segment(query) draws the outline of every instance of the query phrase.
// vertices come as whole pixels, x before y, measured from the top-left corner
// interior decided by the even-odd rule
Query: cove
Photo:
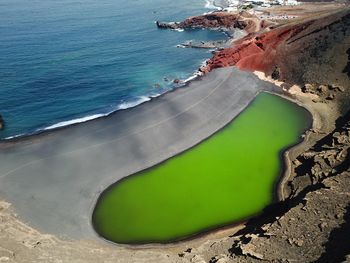
[[[281,155],[282,151],[300,141],[300,136],[310,125],[311,121],[310,114],[303,108],[285,99],[266,93],[260,93],[248,108],[224,128],[206,140],[186,151],[155,166],[125,178],[119,181],[104,191],[98,200],[92,216],[92,223],[97,233],[106,239],[118,243],[130,244],[163,243],[177,241],[213,229],[245,219],[258,213],[273,201],[275,185],[282,170],[283,162]]]

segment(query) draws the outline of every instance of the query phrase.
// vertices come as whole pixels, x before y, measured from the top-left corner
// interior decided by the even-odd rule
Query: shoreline
[[[148,249],[152,248],[167,247],[171,248],[176,247],[183,246],[187,244],[200,243],[208,236],[215,237],[220,236],[224,232],[230,231],[232,235],[232,230],[238,231],[239,229],[243,228],[246,222],[251,218],[258,216],[260,212],[259,213],[250,217],[231,224],[226,225],[209,230],[194,234],[195,235],[177,241],[173,241],[168,243],[155,243],[143,245],[131,245],[117,244],[100,237],[97,232],[93,231],[93,235],[104,242],[122,247],[136,248],[148,248]],[[261,92],[268,92],[272,94],[277,96],[281,96],[285,99],[290,100],[295,103],[297,102],[288,97],[282,95],[283,91],[279,89],[277,89],[275,85],[274,88],[268,91],[264,90],[258,91],[246,106],[236,115],[222,127],[218,128],[215,132],[210,135],[189,148],[185,148],[184,151],[188,150],[196,145],[209,138],[227,125],[242,112],[247,108],[257,95]],[[290,148],[281,151],[285,154],[281,156],[281,162],[283,165],[284,159],[286,154],[291,151],[296,147],[305,142],[303,141],[298,143]],[[94,207],[100,196],[101,192],[100,191],[96,193],[94,198],[94,202],[90,204],[89,214],[92,214]],[[117,182],[114,178],[110,182],[106,182],[100,186],[101,191],[104,191],[113,184]],[[34,141],[36,137],[48,135],[51,133],[55,133],[58,131],[53,131],[33,136]],[[283,166],[282,164],[281,173],[279,177],[283,178]],[[70,127],[64,127],[63,130],[70,130]],[[90,227],[93,229],[92,223],[90,218]],[[273,203],[280,201],[274,198]],[[305,107],[304,105],[300,105],[300,103],[296,103],[300,106]],[[274,197],[277,191],[273,191]],[[197,80],[198,83],[202,82],[202,80]],[[153,166],[154,165],[144,168],[147,169]],[[281,183],[278,183],[278,186],[281,186]],[[243,73],[246,74],[254,74],[252,73]],[[276,181],[280,181],[278,177]],[[176,89],[171,92],[176,92]],[[176,155],[180,153],[179,151]],[[210,75],[214,73],[210,73]],[[170,158],[174,156],[170,156]]]
[[[198,235],[193,238],[173,243],[156,245],[157,244],[145,245],[141,246],[129,245],[124,245],[116,244],[112,242],[105,240],[99,239],[94,241],[92,240],[88,241],[85,246],[94,244],[97,241],[96,246],[102,246],[106,249],[115,249],[124,251],[124,249],[131,251],[148,251],[154,253],[161,248],[164,253],[176,254],[186,250],[189,247],[198,247],[198,248],[206,246],[205,244],[212,243],[221,242],[227,238],[233,236],[241,230],[246,226],[247,220],[245,221],[223,227]],[[310,138],[307,135],[301,143],[296,145],[289,149],[285,153],[285,158],[289,158],[289,153],[295,151],[295,149],[302,145],[306,146]],[[300,105],[301,103],[300,101],[295,100],[290,95],[286,96],[282,96],[286,99],[290,100]],[[73,241],[76,245],[81,244],[86,241],[81,240],[79,241]],[[281,96],[282,89],[273,95]],[[308,108],[307,103],[301,105],[305,108]],[[312,116],[315,116],[314,110],[312,112]]]
[[[173,241],[165,243],[137,244],[120,244],[112,242],[101,237],[98,233],[94,231],[95,236],[104,243],[122,248],[139,249],[157,249],[161,248],[170,249],[176,249],[190,245],[199,244],[206,240],[210,237],[211,240],[222,237],[227,235],[228,231],[231,235],[236,233],[244,227],[248,220],[257,217],[262,213],[260,212],[255,215],[250,216],[247,218],[234,223],[221,226],[205,231],[200,232],[193,235],[177,241]],[[278,193],[278,189],[282,186],[285,174],[287,173],[287,169],[284,169],[283,164],[288,159],[289,152],[295,151],[295,149],[307,143],[306,136],[302,141],[298,142],[290,147],[281,151],[280,159],[281,161],[281,172],[276,182],[277,186],[277,193],[276,188],[273,192],[274,196]],[[237,115],[223,127],[219,128],[218,131],[222,129],[237,117],[241,113],[247,108],[257,95],[261,92],[267,92],[272,94],[276,96],[280,96],[283,98],[293,102],[306,109],[307,107],[289,96],[283,95],[283,91],[276,89],[277,90],[265,91],[263,90],[256,93],[254,97],[246,107]],[[91,205],[93,211],[95,204],[100,196],[100,193],[98,193],[95,200],[94,205]],[[198,144],[214,135],[217,132],[215,132],[198,143]],[[273,204],[282,200],[278,195],[278,199],[277,200],[274,198]],[[191,148],[196,146],[197,144],[183,150],[186,151]],[[290,167],[287,163],[285,167]],[[313,117],[314,115],[308,110]],[[109,188],[112,184],[108,186]],[[144,169],[148,169],[148,167]],[[91,226],[93,228],[92,223]],[[112,183],[115,184],[116,182]]]
[[[312,124],[306,132],[304,137],[301,142],[282,152],[285,166],[281,176],[280,181],[276,187],[276,192],[278,201],[284,201],[286,198],[284,189],[288,180],[292,179],[292,171],[296,166],[291,162],[300,154],[308,149],[318,140],[323,136],[323,134],[331,132],[334,128],[335,119],[340,115],[337,105],[332,103],[329,105],[322,103],[321,105],[317,104],[313,101],[314,97],[301,92],[301,87],[294,85],[287,91],[282,88],[284,82],[274,80],[270,77],[266,77],[264,73],[256,71],[253,73],[260,79],[271,83],[280,87],[281,93],[275,94],[285,99],[290,101],[306,109],[312,117]],[[317,131],[322,131],[321,135]]]
[[[273,91],[267,90],[262,90],[255,94],[255,96],[243,110],[234,117],[234,118],[221,128],[216,131],[196,144],[163,161],[162,163],[170,159],[186,152],[194,148],[200,144],[210,139],[233,122],[247,109],[261,93],[266,93],[280,97],[293,103],[304,109],[308,114],[307,118],[309,121],[309,126],[305,128],[296,142],[280,150],[279,154],[280,162],[280,171],[276,177],[276,180],[273,186],[272,197],[272,202],[267,206],[283,201],[279,194],[280,183],[284,177],[284,172],[287,166],[285,156],[288,152],[293,150],[303,144],[305,141],[302,136],[313,127],[313,115],[306,107],[289,97],[283,94],[282,89]],[[138,248],[157,248],[165,246],[167,247],[171,247],[189,243],[196,242],[209,236],[214,236],[220,232],[230,230],[232,235],[232,229],[237,229],[237,231],[242,228],[249,219],[259,216],[263,212],[261,211],[244,218],[224,224],[212,227],[175,240],[160,242],[150,242],[146,243],[138,242],[128,244],[113,242],[100,235],[95,229],[93,221],[93,217],[91,217],[91,227],[94,229],[97,236],[106,242],[123,247]],[[103,194],[109,189],[114,187],[122,181],[136,174],[131,174],[116,181],[104,189],[102,193],[97,198],[94,203],[92,214],[93,216],[94,209],[101,198],[103,198]],[[137,172],[138,173],[151,169],[162,164],[158,163]]]
[[[223,127],[245,108],[260,90],[266,89],[271,90],[276,89],[273,85],[260,80],[251,73],[240,71],[234,68],[218,69],[203,77],[203,80],[193,81],[188,88],[175,90],[137,107],[118,112],[107,118],[101,118],[90,122],[12,142],[0,142],[0,183],[0,195],[12,204],[23,220],[42,231],[65,237],[88,238],[96,235],[91,226],[91,216],[97,198],[102,191],[120,178],[124,177],[163,161],[195,145]],[[155,150],[152,137],[162,141]],[[182,126],[181,135],[175,126]],[[69,168],[66,173],[62,171],[63,166]],[[69,204],[73,212],[68,212],[67,204]],[[26,185],[27,192],[19,190]],[[65,195],[61,197],[62,189],[65,189]],[[55,214],[55,221],[49,216]],[[112,156],[119,156],[115,161]],[[30,182],[41,182],[34,185]],[[66,175],[62,178],[61,172]],[[116,126],[116,120],[120,127]]]
[[[339,115],[336,108],[334,110],[335,105],[327,106],[329,111],[333,112],[333,119],[328,122],[323,122],[321,117],[326,118],[330,116],[324,113],[328,111],[319,110],[308,96],[304,94],[297,94],[287,91],[283,91],[282,87],[278,91],[263,91],[282,98],[296,104],[304,109],[310,114],[311,120],[310,126],[304,130],[299,141],[292,145],[286,148],[281,150],[280,154],[281,166],[281,170],[275,184],[273,192],[273,202],[266,207],[285,201],[288,196],[285,196],[284,189],[288,181],[292,179],[293,174],[292,173],[295,166],[292,162],[295,158],[297,156],[304,152],[322,137],[323,133],[327,133],[332,131],[334,127],[334,121]],[[162,247],[169,248],[192,246],[201,244],[210,238],[215,239],[222,238],[228,235],[233,236],[245,227],[247,222],[252,219],[257,218],[264,212],[262,210],[261,212],[236,222],[215,228],[211,230],[201,232],[185,238],[181,240],[167,243],[133,244],[129,245],[115,243],[100,236],[104,241],[118,246],[139,249],[153,249]],[[258,71],[253,73],[262,80],[267,81],[279,87],[283,82],[279,83],[271,79],[264,77]],[[322,134],[313,133],[314,130],[319,130],[323,131]]]
[[[160,93],[152,94],[147,94],[137,97],[130,101],[123,102],[116,106],[114,110],[106,112],[97,112],[86,115],[79,117],[61,121],[46,125],[24,133],[17,134],[2,138],[0,138],[0,142],[11,142],[25,138],[34,136],[39,135],[43,133],[55,131],[64,128],[87,122],[100,118],[104,118],[109,116],[117,112],[136,107],[142,104],[152,100],[167,93],[180,88],[186,88],[189,84],[189,83],[202,77],[203,73],[199,69],[211,58],[209,58],[202,61],[197,70],[196,70],[183,79],[179,79],[179,84],[173,83],[167,89]],[[205,0],[205,8],[210,10],[213,9],[223,9],[219,6],[215,4],[219,0]],[[225,34],[228,38],[224,41],[230,41],[235,38],[231,38],[230,34]]]
[[[178,254],[190,247],[204,247],[208,242],[213,244],[237,235],[241,231],[243,231],[251,219],[259,218],[262,212],[259,213],[239,222],[227,225],[204,232],[202,232],[180,241],[167,243],[139,245],[131,245],[117,244],[100,237],[94,230],[92,236],[80,239],[74,239],[68,242],[73,242],[77,245],[83,242],[87,242],[85,246],[94,244],[105,249],[116,249],[122,251],[136,252],[136,253],[144,251],[148,253],[162,252],[163,253]],[[293,158],[291,156],[297,155],[309,146],[320,137],[320,134],[306,133],[305,138],[299,143],[284,151],[280,161],[285,162],[285,169],[281,171],[280,177],[277,183],[277,191],[282,192],[286,182],[292,178],[291,171],[294,165],[290,162]],[[284,94],[286,92],[281,88],[277,88],[278,84],[271,80],[259,77],[259,79],[265,83],[269,82],[274,88],[270,91],[265,91],[284,98],[293,102],[306,109],[311,113],[313,121],[312,129],[321,129],[326,128],[317,125],[318,121],[315,121],[316,118],[320,120],[319,115],[327,111],[318,111],[317,108],[308,95],[295,93],[295,91]],[[62,241],[59,242],[67,242],[65,238],[63,240],[57,235],[52,236]],[[25,221],[20,217],[21,221],[28,223],[29,227],[33,225]],[[285,200],[283,196],[279,195],[281,200]],[[202,80],[198,80],[194,82],[202,83]],[[330,129],[331,129],[332,125],[325,125]],[[93,211],[94,206],[91,204],[91,211]],[[13,205],[14,210],[15,212],[17,206]],[[272,205],[278,203],[278,199],[277,202],[273,202]],[[214,72],[213,71],[209,75],[215,74]],[[249,73],[245,72],[245,74],[252,74],[254,73]],[[332,124],[332,120],[328,123],[328,124]],[[177,93],[175,90],[171,93]],[[53,134],[57,132],[48,132]],[[305,98],[304,102],[301,98]],[[133,111],[131,109],[125,111]],[[319,123],[323,124],[321,120]],[[98,198],[99,194],[95,196]],[[84,127],[86,124],[82,124]]]
[[[123,248],[136,249],[145,249],[174,248],[184,247],[188,245],[197,244],[207,240],[208,236],[216,238],[229,230],[231,235],[234,234],[244,227],[246,222],[250,219],[260,215],[261,211],[256,214],[232,223],[226,224],[202,231],[180,239],[167,242],[136,243],[132,244],[121,244],[109,240],[100,235],[95,229],[92,220],[92,215],[97,203],[105,191],[117,184],[121,181],[134,174],[133,173],[110,184],[101,192],[97,195],[92,206],[91,213],[91,219],[90,221],[91,227],[94,231],[95,235],[106,244]],[[258,91],[246,106],[242,110],[223,126],[215,131],[210,135],[197,143],[172,156],[162,161],[162,163],[195,147],[209,139],[227,126],[237,118],[242,113],[245,111],[260,93],[265,92],[278,96],[281,91],[277,90],[262,90]],[[157,163],[138,171],[135,174],[153,168],[161,163]],[[275,200],[275,190],[273,190],[273,199],[272,203],[278,202],[280,200]],[[286,150],[282,150],[283,152],[287,152],[300,143],[297,144]],[[281,167],[283,167],[283,163],[284,161],[283,156],[280,156],[281,162]],[[282,171],[278,176],[277,180],[283,175]],[[294,101],[290,100],[302,107],[304,107]],[[228,67],[232,69],[236,67]],[[250,71],[246,73],[252,74]],[[213,74],[210,72],[206,74]],[[236,232],[232,232],[233,229]],[[285,99],[285,97],[281,96]]]
[[[147,94],[143,96],[140,96],[135,100],[124,102],[116,106],[116,109],[108,112],[94,113],[80,117],[75,118],[64,121],[60,121],[56,123],[50,124],[44,127],[35,129],[35,130],[3,138],[0,138],[0,142],[12,142],[30,137],[39,135],[43,133],[51,132],[77,125],[81,124],[101,118],[105,118],[111,116],[117,112],[133,108],[150,101],[156,98],[164,95],[177,89],[186,88],[190,82],[194,81],[202,77],[203,73],[197,70],[184,80],[180,79],[178,84],[173,83],[171,87],[163,92],[151,95]],[[209,59],[205,59],[201,64],[202,65]]]
[[[267,77],[263,77],[261,72],[253,72],[253,74],[263,81],[268,82],[280,88],[275,90],[262,90],[257,93],[252,101],[237,115],[233,119],[220,129],[201,141],[197,144],[192,146],[177,154],[181,154],[191,149],[201,143],[209,139],[236,119],[254,100],[261,92],[266,92],[273,95],[278,96],[295,104],[305,109],[310,114],[310,126],[305,129],[301,135],[300,140],[294,144],[280,151],[279,157],[281,162],[281,167],[280,172],[276,180],[273,192],[273,201],[267,207],[286,200],[284,193],[284,188],[288,180],[290,180],[292,175],[292,171],[295,166],[292,162],[292,156],[297,156],[306,150],[321,137],[320,135],[309,133],[313,130],[331,131],[334,125],[331,125],[332,121],[325,123],[320,120],[324,112],[317,109],[311,99],[306,95],[304,95],[306,101],[301,100],[300,95],[283,90],[281,86],[282,82],[275,81]],[[263,211],[257,213],[241,220],[212,228],[212,229],[202,231],[186,237],[177,240],[166,242],[124,244],[116,243],[101,236],[95,231],[97,237],[105,243],[115,246],[133,249],[154,249],[165,248],[167,249],[183,247],[202,243],[210,238],[214,239],[226,236],[228,231],[230,235],[234,235],[239,231],[244,228],[248,221],[261,215]],[[101,194],[109,188],[112,187],[120,181],[126,179],[126,176],[108,186]],[[101,196],[99,195],[95,202],[93,209]],[[146,170],[160,164],[154,164],[156,165],[143,169]],[[91,222],[92,229],[94,228],[92,221]],[[327,114],[322,117],[329,117]],[[297,85],[296,87],[300,89]]]

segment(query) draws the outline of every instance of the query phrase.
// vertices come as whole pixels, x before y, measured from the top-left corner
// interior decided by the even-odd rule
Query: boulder
[[[1,115],[0,116],[0,130],[4,129],[5,125],[5,123]]]
[[[156,21],[156,24],[158,28],[167,29],[177,29],[182,28],[179,25],[179,23],[173,22],[164,22]]]
[[[280,69],[276,66],[274,70],[271,75],[272,79],[277,80],[279,80],[281,74],[280,73]]]

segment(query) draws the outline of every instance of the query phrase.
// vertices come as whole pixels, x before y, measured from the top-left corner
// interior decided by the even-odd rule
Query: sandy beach
[[[197,144],[223,127],[240,113],[254,98],[262,90],[273,91],[275,86],[270,83],[262,81],[253,74],[232,68],[218,69],[197,81],[190,83],[187,87],[178,89],[137,107],[115,113],[111,116],[71,127],[10,142],[1,142],[0,147],[0,195],[12,204],[21,219],[42,232],[54,234],[62,238],[74,239],[95,237],[96,235],[91,226],[91,216],[94,205],[100,193],[111,184],[126,176],[152,166],[177,154]]]

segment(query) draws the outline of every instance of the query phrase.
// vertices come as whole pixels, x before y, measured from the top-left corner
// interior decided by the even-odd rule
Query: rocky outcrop
[[[5,123],[3,118],[0,114],[0,130],[4,129],[5,125]]]
[[[226,47],[228,45],[228,41],[222,40],[218,40],[220,41],[199,41],[201,42],[194,41],[190,41],[183,43],[180,45],[178,45],[178,47],[187,48],[193,48],[212,49],[222,48]]]
[[[266,20],[261,21],[255,16],[247,12],[243,11],[239,13],[216,12],[199,16],[191,17],[187,19],[182,22],[169,22],[169,23],[157,21],[156,23],[159,28],[168,29],[193,29],[197,28],[220,29],[239,29],[244,30],[249,33],[256,32],[269,26],[272,25],[272,22],[264,21]]]
[[[182,28],[178,25],[181,23],[175,22],[164,22],[156,21],[156,24],[158,28],[167,29],[180,29]]]
[[[345,88],[344,87],[330,84],[326,85],[306,84],[301,88],[302,92],[306,94],[313,94],[317,96],[313,99],[313,102],[318,102],[327,103],[327,102],[335,99],[336,95],[340,92],[344,92]]]
[[[296,177],[291,181],[289,182],[288,187],[290,188],[290,192],[294,195],[302,191],[303,189],[304,182],[309,181],[312,185],[321,182],[326,178],[334,176],[350,169],[350,111],[344,116],[339,118],[336,123],[336,129],[330,134],[324,137],[311,148],[296,159],[294,163],[296,167],[295,172]]]
[[[350,79],[350,48],[349,48],[346,53],[347,53],[347,61],[348,59],[347,64],[345,67],[343,71],[343,73],[346,73]]]

